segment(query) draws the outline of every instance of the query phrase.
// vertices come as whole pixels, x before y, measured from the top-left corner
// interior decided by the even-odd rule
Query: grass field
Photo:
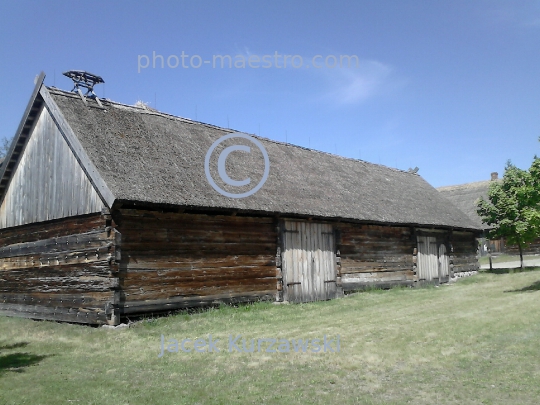
[[[359,293],[334,301],[297,305],[256,304],[237,308],[225,307],[191,315],[181,314],[137,322],[129,328],[113,330],[83,326],[0,317],[0,404],[309,404],[538,404],[540,397],[540,270],[509,274],[480,274],[447,286]],[[340,352],[228,353],[226,341],[230,334],[251,338],[309,339],[340,336]],[[206,338],[221,339],[220,353],[166,353],[159,359],[162,333],[166,339]]]

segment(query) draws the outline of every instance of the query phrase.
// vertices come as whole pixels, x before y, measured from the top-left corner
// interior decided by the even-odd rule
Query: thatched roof
[[[482,229],[488,229],[489,227],[485,224],[477,213],[477,203],[481,196],[482,197],[487,200],[488,189],[492,181],[481,181],[466,184],[442,187],[437,189],[444,197],[448,199],[463,212],[466,213],[477,226]]]
[[[437,191],[418,175],[358,160],[347,158],[254,136],[264,145],[270,160],[270,175],[263,187],[253,195],[242,199],[225,197],[214,190],[206,180],[204,167],[205,155],[212,144],[222,136],[234,131],[158,112],[144,107],[129,106],[101,100],[106,110],[99,109],[94,101],[89,100],[87,107],[78,95],[49,88],[50,94],[117,201],[157,204],[213,209],[233,209],[242,212],[278,213],[283,216],[294,215],[383,223],[434,226],[462,229],[477,229],[477,225],[444,198]],[[249,142],[241,140],[242,144],[252,147],[252,153],[232,152],[227,160],[227,173],[233,179],[239,180],[251,177],[251,185],[235,191],[223,183],[217,184],[231,192],[246,191],[261,179],[264,166],[262,154]],[[214,179],[219,179],[217,172],[217,155],[225,147],[236,142],[224,142],[212,156],[210,167]]]

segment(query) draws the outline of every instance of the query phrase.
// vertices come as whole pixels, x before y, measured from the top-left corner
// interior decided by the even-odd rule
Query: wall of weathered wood
[[[0,313],[6,315],[97,324],[118,324],[122,316],[225,303],[282,299],[283,286],[281,233],[282,221],[275,218],[164,212],[146,210],[120,209],[111,214],[93,214],[9,228],[0,230]],[[339,223],[328,222],[325,229],[332,234],[335,241],[336,285],[338,290],[351,291],[372,286],[415,285],[418,280],[415,263],[417,230],[411,227]],[[472,232],[442,232],[439,237],[453,249],[449,253],[454,272],[477,270],[476,241]]]
[[[115,230],[108,225],[105,217],[99,214],[84,216],[15,227],[0,230],[0,314],[38,319],[45,319],[95,324],[118,323],[119,319],[113,317],[115,291],[118,287],[117,269],[114,262],[115,252]]]
[[[9,184],[6,194],[0,207],[0,228],[4,228],[61,218],[98,212],[105,206],[76,159],[52,118],[47,109],[43,108]]]
[[[236,216],[172,213],[122,209],[112,215],[122,236],[120,269],[122,294],[121,301],[124,314],[165,311],[178,308],[200,306],[223,302],[239,302],[259,300],[274,300],[277,292],[276,263],[277,236],[275,219]]]
[[[540,239],[537,239],[532,242],[524,244],[526,245],[522,248],[524,256],[525,255],[531,255],[540,254]],[[519,255],[519,249],[517,245],[505,245],[504,248],[504,252],[505,254],[514,255]]]
[[[450,242],[452,249],[450,253],[451,270],[454,274],[462,272],[477,271],[479,267],[477,252],[478,244],[474,234],[470,232],[463,232],[453,231],[450,236]]]
[[[345,224],[341,223],[337,225],[339,235],[337,249],[339,250],[341,263],[340,272],[342,286],[344,291],[366,288],[370,286],[389,287],[395,285],[413,285],[415,274],[413,270],[413,252],[416,246],[416,240],[411,234],[411,227],[401,227],[355,224]]]

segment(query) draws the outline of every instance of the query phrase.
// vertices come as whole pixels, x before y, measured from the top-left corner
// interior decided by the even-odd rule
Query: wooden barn
[[[467,214],[472,221],[476,224],[478,228],[484,230],[483,234],[479,238],[479,242],[482,247],[482,254],[487,256],[488,252],[483,249],[489,247],[490,252],[497,254],[503,253],[515,255],[519,255],[519,249],[517,245],[508,245],[504,239],[487,239],[485,236],[490,227],[484,223],[482,219],[477,213],[477,204],[481,196],[484,200],[488,200],[488,193],[490,184],[495,181],[500,181],[497,172],[492,172],[490,180],[436,188],[437,190],[463,212]],[[523,253],[529,255],[540,254],[540,238],[534,241],[526,244],[523,248]]]
[[[5,315],[96,324],[117,324],[127,316],[221,303],[267,300],[302,302],[331,299],[368,286],[417,285],[424,282],[446,282],[453,273],[477,269],[476,240],[478,226],[416,174],[253,136],[262,149],[247,138],[222,138],[234,131],[158,112],[143,105],[130,106],[45,86],[41,73],[0,173],[0,313]],[[243,198],[225,196],[209,182],[208,174],[220,190],[246,192],[255,184],[261,184],[268,163],[267,179],[257,192]],[[226,173],[219,170],[221,160]]]

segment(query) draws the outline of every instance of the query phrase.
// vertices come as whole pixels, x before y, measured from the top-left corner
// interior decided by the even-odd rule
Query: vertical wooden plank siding
[[[309,252],[311,258],[310,262],[310,266],[306,271],[310,273],[313,283],[311,290],[312,292],[313,300],[322,299],[320,283],[321,276],[320,273],[321,269],[320,256],[321,248],[322,250],[321,242],[318,238],[320,233],[319,224],[313,223],[315,224],[310,223],[308,229],[309,234],[307,235],[312,243],[312,247]],[[303,296],[300,300],[309,300],[310,296],[309,285],[302,285],[303,289]],[[301,249],[308,249],[308,247],[306,246]]]
[[[428,267],[429,279],[430,281],[437,280],[438,282],[439,274],[438,248],[436,237],[428,237],[429,247],[429,269]]]
[[[300,286],[302,289],[302,295],[304,296],[306,301],[316,301],[319,294],[317,290],[317,280],[318,272],[316,259],[314,256],[314,251],[316,250],[317,242],[316,238],[317,234],[317,230],[313,223],[300,222],[301,228],[302,245],[300,249],[301,253],[305,258],[301,270],[304,280]]]
[[[291,302],[306,302],[336,298],[336,270],[335,247],[332,225],[300,221],[285,221],[284,228],[284,239],[283,262],[284,286],[286,290],[285,299]]]
[[[283,301],[290,301],[291,298],[289,296],[291,289],[287,284],[291,276],[285,274],[286,268],[288,262],[292,261],[292,249],[284,249],[284,246],[291,246],[291,233],[284,229],[284,225],[282,225],[280,229],[281,231],[282,248],[281,253],[281,270],[283,294]]]
[[[314,278],[313,295],[315,300],[322,300],[326,299],[323,287],[324,276],[326,275],[326,270],[324,267],[323,256],[323,252],[325,248],[323,244],[323,239],[321,233],[322,224],[316,223],[309,223],[310,235],[314,243],[314,248],[310,252],[313,258],[312,265],[308,270]],[[309,289],[309,286],[305,287]],[[307,294],[308,298],[309,300],[309,295]]]
[[[321,224],[315,223],[307,223],[310,238],[313,242],[314,249],[309,252],[312,257],[311,261],[312,265],[306,270],[311,274],[314,279],[313,286],[312,288],[314,300],[322,300],[326,299],[322,285],[322,280],[324,280],[325,273],[324,264],[322,261],[322,252],[324,249],[323,242],[321,236]],[[309,289],[308,291],[309,285],[304,286],[306,299],[310,298]],[[307,249],[308,245],[302,248]]]
[[[427,237],[423,236],[417,236],[417,244],[418,248],[417,261],[417,280],[426,280],[429,276],[427,269],[429,268],[429,264],[427,256],[429,251],[429,245],[427,242]]]
[[[439,282],[441,282],[448,281],[449,275],[449,258],[445,244],[441,244],[439,247]]]
[[[304,274],[301,265],[302,249],[301,245],[302,231],[300,223],[295,223],[292,228],[296,233],[293,234],[294,245],[294,250],[293,259],[295,264],[294,266],[295,280],[296,284],[294,284],[294,297],[302,297],[303,289],[302,279]]]
[[[315,275],[317,274],[314,268],[313,256],[311,248],[313,241],[314,233],[317,231],[310,226],[311,224],[300,222],[300,234],[301,242],[299,252],[302,257],[302,265],[300,268],[302,276],[302,283],[300,286],[302,290],[302,295],[306,297],[307,300],[311,301],[316,300],[317,294],[314,288],[316,281]]]
[[[59,131],[47,110],[43,108],[10,183],[0,209],[0,228],[4,228],[74,216],[100,212],[104,205]]]
[[[320,234],[323,240],[323,248],[322,252],[323,258],[323,267],[326,272],[322,278],[324,293],[325,291],[325,299],[331,299],[336,297],[337,293],[337,274],[335,248],[335,242],[334,233],[331,225],[327,224],[321,224],[322,229]]]
[[[440,282],[438,283],[448,282],[450,277],[450,257],[447,249],[448,235],[443,233],[442,234],[433,236],[421,235],[417,236],[418,242],[418,280],[429,282]],[[473,237],[472,234],[468,233]]]
[[[297,262],[296,250],[293,248],[288,249],[286,248],[283,250],[287,253],[284,263],[283,267],[285,274],[285,285],[288,291],[287,295],[289,301],[293,301],[294,297],[298,296],[298,288],[296,287],[296,283],[298,279],[297,271],[297,267],[291,267],[289,263]],[[285,229],[286,240],[286,244],[283,246],[289,246],[289,247],[297,245],[297,241],[294,241],[296,229],[295,225]]]
[[[439,278],[438,250],[437,245],[436,238],[432,236],[418,236],[418,277],[419,281],[428,281],[438,280]]]

